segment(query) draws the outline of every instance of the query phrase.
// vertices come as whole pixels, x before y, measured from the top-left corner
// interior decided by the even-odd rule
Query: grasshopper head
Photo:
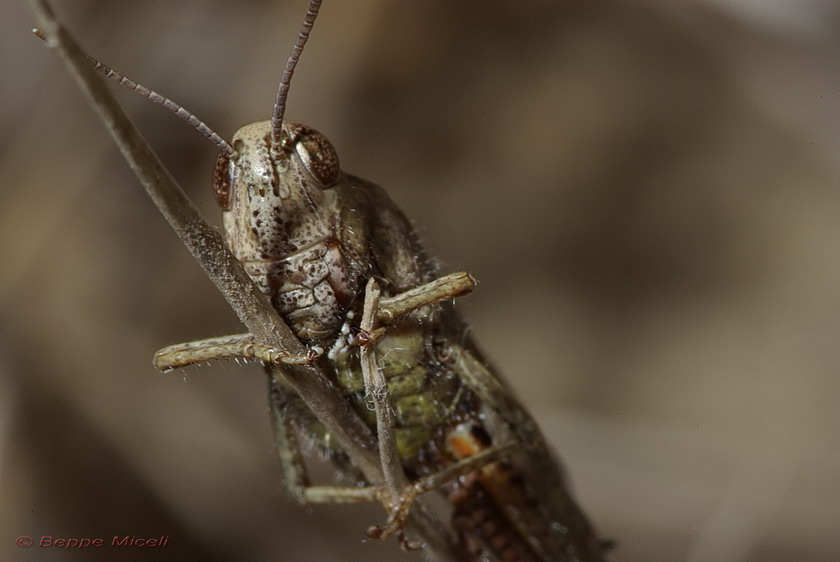
[[[265,121],[244,126],[232,137],[233,154],[222,152],[217,161],[214,177],[216,199],[222,208],[226,240],[251,276],[271,298],[272,302],[302,339],[312,341],[334,332],[343,320],[344,312],[358,290],[359,275],[353,259],[348,260],[343,249],[341,200],[336,187],[343,179],[337,155],[329,140],[316,131],[303,125],[289,124],[283,126],[283,141],[274,148],[271,142],[271,122]]]
[[[294,169],[292,173],[314,188],[327,189],[337,184],[341,177],[341,171],[336,151],[326,137],[308,126],[294,123],[283,125],[284,139],[277,149],[270,145],[270,120],[244,126],[235,133],[232,143],[235,153],[223,152],[218,156],[214,177],[214,191],[217,202],[225,212],[233,206],[234,188],[238,175],[250,173],[263,178],[262,184],[275,190],[279,189],[275,169],[285,172]]]

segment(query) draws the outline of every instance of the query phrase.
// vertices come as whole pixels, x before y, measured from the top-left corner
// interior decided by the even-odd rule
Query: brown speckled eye
[[[338,157],[336,152],[332,145],[325,136],[311,128],[300,124],[289,124],[288,129],[294,142],[295,151],[299,159],[310,175],[320,186],[326,189],[333,186],[340,180],[341,172]]]
[[[223,151],[219,155],[216,161],[213,176],[213,184],[214,194],[217,204],[224,210],[229,210],[231,201],[231,178],[229,170],[230,155]]]

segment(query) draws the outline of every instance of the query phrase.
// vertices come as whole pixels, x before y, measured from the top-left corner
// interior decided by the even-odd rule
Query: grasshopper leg
[[[410,289],[391,297],[381,297],[376,314],[377,323],[388,325],[405,315],[424,306],[463,296],[471,292],[477,284],[475,278],[465,272],[455,272]]]
[[[386,487],[394,498],[399,497],[401,490],[407,486],[408,480],[405,474],[397,451],[396,438],[396,418],[391,401],[389,388],[386,380],[377,363],[375,349],[368,337],[361,347],[361,364],[366,392],[372,399],[376,415],[377,430],[380,458]],[[375,279],[370,278],[366,287],[362,321],[360,326],[362,333],[371,334],[375,332],[377,314],[379,307],[380,290]]]
[[[398,509],[390,506],[401,505],[394,498],[385,486],[352,487],[348,486],[311,486],[301,452],[295,428],[287,411],[292,394],[279,382],[274,373],[271,373],[271,390],[270,397],[272,417],[278,453],[287,489],[301,504],[320,503],[342,503],[375,502],[381,503],[392,514]],[[408,541],[400,529],[395,528],[402,546],[407,550],[417,550],[421,545]]]
[[[257,359],[269,364],[270,382],[270,407],[278,455],[286,486],[291,495],[301,503],[339,503],[380,501],[381,491],[372,487],[359,488],[334,486],[312,486],[309,481],[292,415],[288,412],[293,393],[279,381],[271,365],[280,366],[284,364],[308,364],[314,362],[323,351],[312,347],[304,356],[297,356],[257,343],[252,334],[238,334],[167,346],[156,352],[153,364],[160,370],[165,371],[214,360],[231,359]]]
[[[423,477],[408,485],[401,493],[398,501],[392,509],[388,521],[384,526],[371,528],[368,533],[371,538],[385,538],[395,532],[400,532],[407,518],[414,500],[419,496],[425,493],[473,472],[484,468],[508,456],[522,446],[518,443],[509,443],[501,445],[492,446],[463,458],[451,465],[435,473]]]
[[[284,386],[274,371],[270,369],[270,406],[277,450],[283,473],[286,486],[291,495],[302,504],[317,503],[347,503],[380,501],[381,491],[376,487],[326,486],[312,486],[308,476],[291,411],[291,402],[295,395]]]
[[[277,348],[263,345],[257,342],[252,334],[237,334],[167,346],[155,352],[154,363],[155,367],[162,371],[184,367],[213,360],[230,359],[257,359],[269,364],[313,364],[322,352],[320,348],[310,348],[305,355],[295,355]]]
[[[296,431],[292,422],[292,417],[288,411],[293,395],[278,379],[273,369],[269,369],[269,401],[277,451],[287,490],[299,503],[307,503],[305,491],[310,487],[310,481],[308,477]]]
[[[476,287],[477,281],[469,274],[465,272],[455,272],[389,297],[380,296],[374,314],[374,324],[382,326],[375,329],[361,331],[363,336],[358,343],[363,346],[380,338],[386,331],[388,326],[392,325],[404,316],[425,306],[467,295]]]

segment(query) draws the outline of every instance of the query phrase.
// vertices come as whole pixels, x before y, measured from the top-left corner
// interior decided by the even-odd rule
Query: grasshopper
[[[416,498],[429,490],[441,490],[451,505],[451,532],[457,536],[461,558],[473,560],[602,560],[604,545],[567,491],[560,468],[533,419],[480,353],[451,302],[473,290],[476,282],[466,272],[440,276],[426,255],[408,220],[380,187],[342,171],[337,154],[327,138],[310,127],[284,121],[286,101],[293,73],[320,8],[320,0],[312,0],[279,85],[272,120],[245,125],[227,142],[182,107],[94,60],[95,69],[171,110],[188,121],[221,149],[214,172],[214,194],[222,210],[226,242],[253,281],[304,346],[303,353],[269,346],[250,333],[169,346],[155,353],[155,366],[165,371],[215,359],[255,359],[263,362],[269,375],[271,412],[284,477],[291,494],[304,503],[372,501],[384,504],[389,520],[368,530],[369,536],[381,539],[395,533],[405,548],[419,548],[403,532]],[[343,399],[375,434],[383,480],[373,481],[358,470],[340,441],[285,380],[298,365],[316,366],[327,374]],[[300,443],[316,448],[357,481],[355,486],[312,486],[306,472]]]

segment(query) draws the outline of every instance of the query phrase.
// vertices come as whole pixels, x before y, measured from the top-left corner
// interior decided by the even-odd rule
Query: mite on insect
[[[182,107],[94,61],[97,70],[184,117],[221,149],[214,173],[214,193],[223,212],[226,241],[245,270],[305,346],[305,352],[270,347],[252,333],[169,346],[156,353],[155,363],[162,371],[212,359],[247,358],[263,360],[270,375],[270,399],[279,452],[287,485],[295,497],[304,502],[378,501],[389,513],[388,522],[368,530],[371,537],[399,536],[404,547],[417,547],[403,536],[403,528],[417,495],[439,488],[452,504],[452,532],[460,538],[461,557],[479,560],[601,560],[603,546],[566,489],[561,472],[532,418],[481,356],[450,301],[471,291],[475,282],[466,272],[440,277],[430,263],[404,215],[380,187],[342,171],[333,145],[313,128],[284,121],[285,103],[293,73],[318,12],[320,0],[312,0],[297,40],[283,72],[271,120],[245,125],[227,142]],[[342,404],[350,407],[376,435],[381,477],[374,482],[347,451],[345,441],[335,439],[335,426],[315,414],[285,380],[300,365],[318,367],[340,391]],[[298,445],[302,437],[359,480],[356,487],[310,486]]]

